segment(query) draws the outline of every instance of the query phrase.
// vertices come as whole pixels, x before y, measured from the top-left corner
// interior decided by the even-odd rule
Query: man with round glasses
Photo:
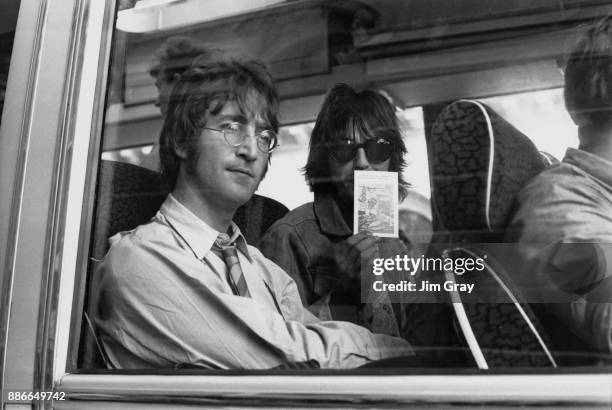
[[[312,313],[323,319],[345,320],[361,324],[375,331],[395,332],[385,324],[378,324],[375,316],[364,314],[361,299],[361,271],[371,266],[374,258],[393,257],[410,253],[409,245],[400,239],[387,238],[382,239],[364,231],[353,236],[353,192],[354,170],[398,172],[400,201],[406,194],[406,184],[402,175],[407,150],[402,139],[394,107],[385,96],[374,90],[357,91],[345,84],[338,84],[328,92],[312,132],[309,155],[305,169],[305,175],[314,194],[314,202],[305,204],[293,210],[274,224],[260,241],[259,247],[265,255],[281,266],[297,282],[302,300]],[[404,334],[406,316],[396,306],[394,313],[400,334]]]
[[[203,127],[203,130],[215,131],[221,133],[228,144],[233,147],[238,147],[243,144],[244,144],[247,138],[251,137],[248,133],[243,124],[239,123],[230,123],[225,126],[225,128],[221,129],[207,127]],[[269,154],[275,149],[278,144],[277,136],[276,133],[270,130],[264,130],[251,136],[257,140],[257,145],[260,151],[264,153]]]
[[[413,354],[410,345],[402,339],[374,333],[350,323],[320,321],[303,307],[294,281],[280,268],[247,243],[232,218],[237,208],[249,200],[266,172],[272,151],[276,146],[278,98],[271,76],[262,64],[217,58],[210,61],[199,61],[182,75],[172,92],[160,139],[161,174],[172,190],[156,215],[149,223],[112,237],[110,250],[96,273],[99,283],[100,304],[96,317],[100,338],[111,364],[117,368],[139,369],[152,368],[201,367],[211,369],[263,369],[296,362],[328,368],[352,368],[380,359]]]

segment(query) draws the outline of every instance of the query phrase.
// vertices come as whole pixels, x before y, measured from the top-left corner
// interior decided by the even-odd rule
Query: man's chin
[[[353,189],[353,183],[351,182],[344,182],[346,183],[339,184],[335,184],[336,188],[336,193],[339,198],[344,202],[351,202],[352,204],[354,194]]]
[[[247,203],[253,196],[255,192],[255,188],[251,190],[249,189],[241,189],[237,190],[232,193],[231,198],[227,198],[228,202],[238,207],[239,207]]]

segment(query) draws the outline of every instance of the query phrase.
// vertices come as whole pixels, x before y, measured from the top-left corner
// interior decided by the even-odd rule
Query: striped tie
[[[239,296],[250,297],[250,293],[245,279],[240,264],[236,248],[235,240],[232,242],[228,234],[222,233],[221,232],[215,242],[216,247],[221,250],[221,253],[225,261],[227,268],[227,279],[234,294]]]

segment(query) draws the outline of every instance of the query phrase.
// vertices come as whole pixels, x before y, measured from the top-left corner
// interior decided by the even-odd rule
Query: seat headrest
[[[100,167],[98,181],[96,214],[94,224],[94,248],[92,255],[97,258],[102,258],[108,248],[107,238],[118,232],[133,229],[137,226],[146,222],[155,215],[165,198],[168,192],[162,188],[160,174],[145,168],[127,163],[103,160]]]
[[[533,143],[524,135],[490,108],[481,102],[469,100],[459,100],[445,107],[433,124],[431,136],[431,159],[432,197],[434,209],[434,228],[452,231],[477,231],[493,233],[503,230],[509,221],[517,193],[528,180],[546,168],[546,164]]]

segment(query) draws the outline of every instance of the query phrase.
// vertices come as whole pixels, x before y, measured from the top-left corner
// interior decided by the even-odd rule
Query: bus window
[[[124,162],[136,165],[139,165],[145,157],[151,153],[153,145],[147,145],[134,148],[128,148],[116,150],[110,150],[102,153],[101,157],[103,160]]]
[[[265,178],[258,189],[258,193],[274,199],[286,205],[289,209],[293,209],[302,204],[312,201],[313,197],[305,181],[302,169],[306,162],[308,150],[308,143],[314,122],[281,126],[279,132],[280,147],[275,151],[274,160],[271,164]],[[427,159],[425,144],[422,112],[417,108],[398,110],[403,133],[406,143],[410,148],[406,158],[407,165],[404,171],[405,178],[419,194],[429,197],[429,187]],[[139,166],[152,151],[153,145],[143,145],[138,147],[118,149],[103,151],[102,160],[125,162]],[[283,186],[287,188],[279,191],[278,186]]]
[[[148,191],[131,193],[147,200],[138,199],[126,213],[145,213],[135,216],[139,224],[152,217],[172,187],[162,188],[159,136],[168,126],[168,109],[176,109],[171,98],[178,98],[183,72],[221,58],[257,59],[266,64],[276,83],[280,98],[278,144],[256,196],[264,201],[271,200],[278,211],[262,213],[257,220],[246,204],[236,218],[244,218],[243,232],[257,225],[258,232],[246,238],[256,243],[275,219],[315,199],[304,175],[315,119],[327,92],[335,83],[345,82],[358,89],[376,89],[392,103],[407,151],[402,175],[418,200],[404,207],[404,213],[413,211],[425,219],[424,231],[432,212],[415,210],[428,207],[431,187],[426,136],[440,109],[451,101],[463,98],[479,98],[535,141],[537,148],[560,158],[567,146],[576,146],[576,134],[562,106],[559,74],[554,65],[562,50],[551,52],[546,46],[550,40],[569,37],[568,32],[548,32],[543,28],[535,35],[509,21],[501,20],[516,33],[502,36],[493,31],[482,31],[466,22],[441,37],[443,46],[427,43],[433,33],[414,31],[409,20],[401,22],[389,12],[400,5],[362,4],[325,5],[314,2],[283,3],[221,9],[212,14],[194,3],[159,5],[141,1],[119,6],[115,36],[98,184],[109,184],[111,191],[99,190],[93,231],[95,255],[89,271],[94,272],[107,250],[106,236],[117,233],[116,228],[133,230],[137,225],[104,224],[107,219],[113,220],[114,202],[109,207],[103,204],[117,194],[113,187],[147,167],[141,182]],[[530,48],[523,48],[515,39],[532,35],[535,40]],[[401,38],[406,35],[414,43],[389,40],[376,34],[382,32]],[[420,226],[417,217],[407,216],[403,226]],[[519,53],[518,61],[509,61],[501,49]],[[258,29],[271,19],[278,21],[269,32]],[[453,30],[469,32],[471,37],[456,38]],[[92,297],[94,279],[90,279],[86,298]],[[417,232],[414,237],[431,238],[431,232],[422,236]],[[455,56],[454,65],[444,59]],[[227,131],[215,129],[227,139]],[[553,142],[549,136],[551,132],[558,136]],[[426,253],[426,243],[418,249]],[[195,20],[177,18],[188,15]],[[298,11],[305,13],[298,19]]]
[[[489,104],[525,134],[532,139],[539,150],[549,153],[558,159],[562,159],[568,147],[577,148],[578,138],[576,126],[567,113],[563,99],[563,90],[558,88],[548,90],[485,98],[481,101]],[[556,136],[551,139],[551,135]]]
[[[563,78],[557,63],[578,34],[574,27],[603,17],[605,2],[571,2],[569,13],[550,0],[537,6],[492,2],[486,12],[475,6],[456,7],[436,0],[431,7],[392,1],[282,1],[234,2],[212,8],[194,0],[167,1],[117,1],[105,93],[96,97],[105,110],[99,131],[92,132],[87,177],[92,184],[80,236],[89,240],[79,253],[86,267],[77,273],[68,373],[103,374],[113,386],[133,374],[158,377],[172,401],[179,401],[175,376],[193,376],[194,385],[217,376],[313,375],[334,384],[362,375],[373,381],[378,374],[409,376],[430,372],[457,380],[467,375],[518,372],[545,379],[559,372],[573,373],[581,366],[598,373],[610,362],[610,351],[594,349],[588,332],[576,332],[576,352],[557,342],[563,321],[546,300],[521,296],[526,285],[513,276],[512,242],[505,236],[515,215],[518,195],[531,179],[546,169],[538,150],[560,161],[568,148],[578,148],[577,130],[563,104]],[[367,196],[381,187],[370,186],[355,193],[355,170],[392,171],[402,184],[391,185],[398,200]],[[345,90],[370,93],[369,111],[356,102],[331,108],[323,131],[316,132],[321,113]],[[383,239],[369,235],[371,229],[389,224],[374,214],[387,214],[388,202],[396,208],[398,231]],[[489,274],[471,284],[465,260]],[[319,175],[306,168],[310,154],[327,170]],[[366,230],[353,229],[360,219],[374,219]],[[496,160],[515,166],[498,171]],[[349,117],[341,133],[332,127]],[[394,273],[403,278],[388,286]],[[379,113],[391,109],[391,120]],[[239,260],[240,270],[226,260]]]

